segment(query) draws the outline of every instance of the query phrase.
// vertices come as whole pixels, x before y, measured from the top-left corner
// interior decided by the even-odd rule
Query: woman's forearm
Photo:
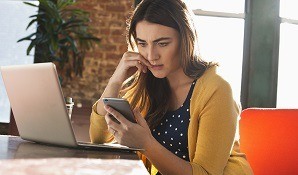
[[[192,173],[192,168],[190,162],[184,160],[178,157],[164,147],[157,141],[154,139],[152,139],[151,144],[147,147],[143,153],[158,170],[164,175],[191,175]]]

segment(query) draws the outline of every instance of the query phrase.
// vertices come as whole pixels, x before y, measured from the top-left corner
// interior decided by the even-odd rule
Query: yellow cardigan
[[[240,109],[236,102],[233,99],[231,88],[228,82],[227,82],[216,73],[216,67],[211,67],[197,80],[191,99],[190,106],[190,121],[188,131],[188,146],[190,162],[191,163],[193,175],[221,174],[230,175],[248,175],[253,174],[249,164],[245,158],[245,154],[240,152],[239,145],[238,122]],[[107,131],[107,125],[103,116],[98,115],[96,112],[96,103],[94,103],[90,119],[90,136],[91,142],[97,143],[110,142],[114,137]],[[148,162],[143,162],[148,166]],[[142,159],[144,160],[144,155]]]

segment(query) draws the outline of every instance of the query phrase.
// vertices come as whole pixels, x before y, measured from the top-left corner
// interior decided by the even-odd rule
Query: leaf
[[[102,39],[92,36],[86,36],[88,37],[83,37],[79,39],[86,40],[92,40],[98,42],[102,41],[100,40]]]
[[[36,44],[35,40],[32,40],[32,41],[28,47],[26,53],[28,56],[30,53],[30,52],[32,49]]]
[[[61,12],[66,15],[67,14],[71,14],[77,16],[85,16],[89,15],[89,12],[84,11],[79,9],[66,9]]]
[[[55,52],[49,44],[49,50],[51,55],[55,55]]]
[[[37,32],[33,33],[29,35],[28,36],[21,39],[16,42],[20,42],[26,40],[32,40],[31,37],[37,34],[35,33]]]
[[[73,38],[69,36],[66,37],[70,44],[73,51],[76,53],[78,52],[78,50],[76,46],[76,44]]]
[[[52,46],[53,50],[53,51],[57,51],[58,49],[58,41],[57,37],[52,37],[51,40],[50,46]]]
[[[66,28],[70,25],[75,25],[75,24],[79,25],[83,25],[84,23],[84,21],[82,20],[75,19],[71,19],[67,21],[61,25],[62,28]]]
[[[57,5],[58,8],[61,9],[74,4],[76,3],[72,0],[64,1],[58,0]]]
[[[45,12],[49,18],[52,18],[56,20],[57,21],[59,21],[59,16],[60,16],[56,6],[57,5],[53,4],[55,3],[49,0],[39,0],[40,4],[40,10]]]
[[[64,44],[68,41],[67,38],[62,38],[64,39],[60,39],[59,42],[60,43],[63,45]]]
[[[46,43],[50,40],[49,39],[47,35],[46,35],[37,34],[35,39],[36,41],[36,45]]]
[[[24,4],[35,7],[37,7],[39,6],[32,3],[27,2],[23,2]]]
[[[37,14],[29,16],[29,18],[33,18],[36,17],[36,19],[39,15],[40,14]]]
[[[37,22],[37,19],[33,19],[33,21],[32,19],[26,28],[26,30],[35,22]]]

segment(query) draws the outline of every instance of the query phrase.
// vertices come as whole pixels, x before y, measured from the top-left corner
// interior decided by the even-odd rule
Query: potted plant
[[[89,13],[81,9],[75,8],[75,0],[37,0],[40,2],[38,6],[32,3],[24,2],[25,4],[39,8],[37,14],[30,16],[31,20],[27,27],[27,29],[33,24],[37,24],[37,31],[17,41],[20,42],[26,40],[30,40],[31,42],[27,49],[27,54],[28,56],[33,47],[35,47],[35,56],[34,61],[35,63],[46,62],[53,62],[57,65],[59,72],[68,77],[71,78],[73,73],[77,76],[82,76],[83,67],[83,63],[85,52],[91,48],[101,40],[92,34],[92,29],[87,25],[90,22]]]

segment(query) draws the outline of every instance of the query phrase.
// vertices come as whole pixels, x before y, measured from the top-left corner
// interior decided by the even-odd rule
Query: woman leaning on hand
[[[109,142],[115,140],[121,144],[132,147],[143,148],[141,156],[151,163],[151,174],[187,175],[228,174],[242,175],[253,174],[249,164],[245,158],[245,154],[240,152],[237,127],[240,108],[233,99],[231,87],[216,71],[217,67],[215,63],[205,61],[199,56],[197,41],[197,34],[194,26],[192,12],[181,0],[143,0],[136,8],[130,19],[127,34],[128,43],[136,52],[126,51],[121,59],[114,73],[110,79],[101,97],[93,106],[93,110],[91,115],[90,134],[91,141],[95,143]],[[114,109],[104,105],[102,99],[106,97],[119,97],[120,93],[129,101],[134,113],[137,123],[132,123]],[[112,120],[110,115],[116,118],[119,122]]]

